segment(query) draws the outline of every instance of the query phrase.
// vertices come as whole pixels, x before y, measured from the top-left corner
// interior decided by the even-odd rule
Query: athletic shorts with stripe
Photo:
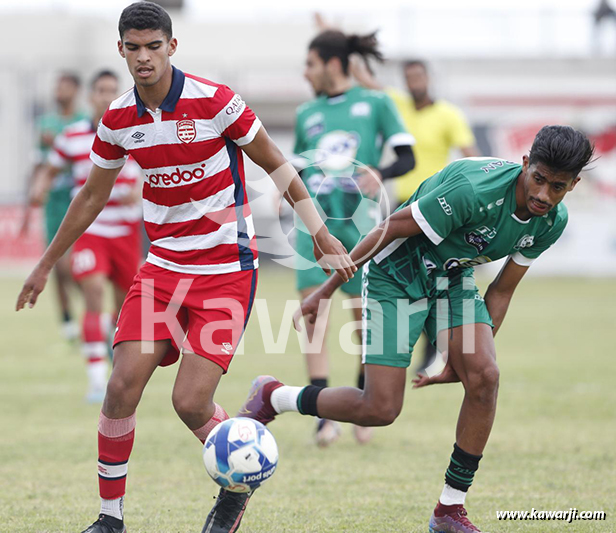
[[[429,272],[423,267],[413,272],[413,283],[405,284],[391,276],[371,260],[364,267],[362,275],[362,330],[363,336],[362,357],[363,363],[406,368],[410,365],[413,348],[423,329],[431,343],[435,343],[439,331],[472,323],[485,323],[493,327],[491,317],[476,285],[472,268],[458,269],[445,272],[440,270]]]
[[[192,352],[217,364],[226,372],[247,324],[254,299],[257,282],[257,269],[224,274],[208,275],[194,275],[175,272],[145,262],[139,271],[122,307],[114,340],[114,346],[124,341],[154,341],[171,339],[171,346],[160,365],[165,367],[178,361],[180,351]],[[142,344],[146,350],[148,343]]]

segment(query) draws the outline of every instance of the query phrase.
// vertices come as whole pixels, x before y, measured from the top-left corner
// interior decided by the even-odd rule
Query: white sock
[[[467,492],[461,491],[456,489],[452,487],[447,484],[445,484],[441,495],[439,500],[441,504],[445,505],[449,505],[464,504]]]
[[[299,409],[297,405],[297,400],[300,393],[305,387],[282,386],[274,390],[271,395],[270,400],[272,406],[277,413],[289,412],[290,411],[299,412]]]
[[[101,313],[100,317],[101,329],[105,338],[107,338],[115,325],[116,324],[112,324],[112,317],[110,313]]]
[[[100,390],[104,391],[106,387],[108,375],[108,364],[106,360],[98,360],[100,361],[90,362],[88,360],[87,367],[87,372],[89,380],[90,388],[94,390]]]
[[[120,520],[123,520],[124,496],[113,500],[109,500],[101,498],[101,509],[100,513],[109,516],[111,516]]]

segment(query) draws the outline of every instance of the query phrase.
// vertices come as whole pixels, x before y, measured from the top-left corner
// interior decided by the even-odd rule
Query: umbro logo
[[[142,139],[145,135],[145,133],[138,131],[137,131],[130,136],[136,140],[133,142],[137,143],[144,142],[144,140]]]
[[[230,355],[233,350],[233,346],[229,343],[227,342],[223,342],[222,345],[221,351],[225,353],[226,354]]]

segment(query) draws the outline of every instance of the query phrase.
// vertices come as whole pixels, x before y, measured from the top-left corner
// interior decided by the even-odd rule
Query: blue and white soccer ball
[[[261,423],[252,419],[240,417],[228,419],[215,427],[208,436],[203,449],[203,458],[207,472],[217,484],[229,491],[244,493],[249,492],[255,489],[272,476],[276,468],[278,460],[278,450],[276,442],[270,431]]]

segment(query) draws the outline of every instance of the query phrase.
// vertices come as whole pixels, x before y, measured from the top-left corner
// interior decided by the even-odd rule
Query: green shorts
[[[71,192],[73,187],[61,187],[63,188],[54,189],[50,191],[44,210],[45,214],[45,224],[48,243],[50,243],[56,234],[72,200]]]
[[[438,333],[443,330],[471,323],[485,323],[494,326],[484,301],[476,286],[472,268],[460,269],[446,273],[442,271],[428,273],[424,266],[414,270],[413,282],[405,285],[388,274],[371,260],[364,267],[362,278],[363,335],[362,358],[364,363],[406,368],[410,365],[413,348],[423,330],[431,343],[435,343]]]
[[[317,286],[326,281],[328,277],[316,262],[313,251],[313,242],[311,236],[304,231],[296,230],[297,235],[295,247],[297,253],[296,264],[297,273],[296,280],[296,286],[298,291]],[[332,235],[342,242],[346,249],[350,252],[360,239],[362,235],[353,224],[347,224],[338,226],[329,229]],[[347,294],[357,296],[361,295],[362,280],[359,271],[351,280],[341,286],[341,290]],[[317,266],[309,266],[312,264]]]

